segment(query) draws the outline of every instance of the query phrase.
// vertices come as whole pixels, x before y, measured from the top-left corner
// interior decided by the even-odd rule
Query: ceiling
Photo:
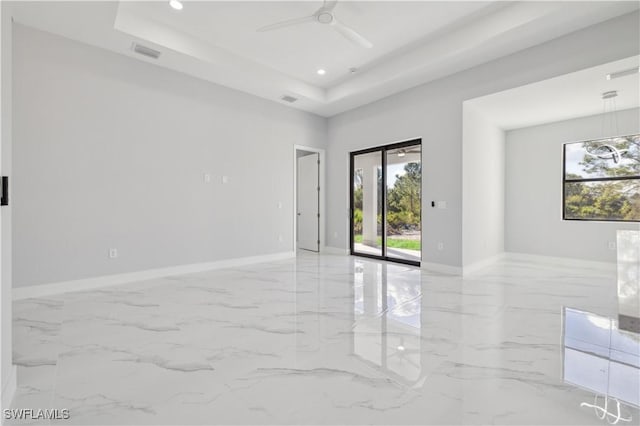
[[[497,7],[486,2],[457,2],[441,3],[436,10],[433,3],[423,2],[409,2],[399,5],[388,2],[339,2],[334,10],[340,20],[353,27],[373,42],[375,48],[369,49],[363,48],[349,41],[329,26],[312,23],[284,28],[276,31],[262,32],[255,31],[260,27],[292,18],[308,16],[317,10],[322,2],[303,1],[299,2],[255,2],[242,4],[229,2],[191,2],[179,13],[167,6],[167,2],[135,2],[125,3],[120,6],[119,13],[130,14],[157,22],[300,80],[326,89],[348,77],[350,68],[362,68],[396,51],[467,17]],[[316,72],[320,67],[328,73],[320,77]]]
[[[617,16],[639,10],[638,2],[596,2],[376,1],[339,1],[334,11],[340,20],[358,31],[373,43],[373,48],[366,49],[352,43],[328,26],[313,22],[268,32],[256,32],[259,27],[288,19],[311,15],[322,5],[322,1],[185,1],[183,10],[177,11],[169,6],[168,1],[116,2],[75,1],[16,2],[12,4],[14,18],[17,22],[126,55],[293,107],[327,117],[369,103],[405,89],[469,68]],[[151,59],[134,53],[130,48],[134,41],[163,52],[159,59]],[[284,94],[298,100],[290,105],[281,100]],[[320,68],[327,70],[323,77],[315,72]]]
[[[480,112],[483,116],[502,129],[509,130],[552,122],[598,114],[615,110],[622,110],[640,107],[640,72],[608,80],[607,74],[633,69],[637,70],[640,65],[640,56],[634,56],[629,58],[594,67],[486,96],[466,101],[464,106],[469,106]],[[617,91],[618,95],[614,101],[603,101],[602,93],[613,90]]]

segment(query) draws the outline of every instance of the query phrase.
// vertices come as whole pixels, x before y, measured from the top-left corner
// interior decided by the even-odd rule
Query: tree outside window
[[[564,144],[563,215],[564,220],[588,220],[633,222],[640,221],[640,134]]]

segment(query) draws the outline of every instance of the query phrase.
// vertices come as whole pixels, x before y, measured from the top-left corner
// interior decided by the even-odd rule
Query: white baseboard
[[[321,253],[325,254],[340,255],[349,255],[350,251],[348,249],[336,248],[338,247],[323,246],[321,249]]]
[[[505,260],[526,262],[549,265],[556,266],[585,269],[585,268],[609,272],[615,272],[617,269],[617,264],[614,262],[604,262],[581,259],[539,255],[522,253],[506,252],[504,258]]]
[[[432,263],[421,261],[420,267],[422,270],[454,275],[462,275],[462,268],[460,267],[443,264],[437,263]]]
[[[616,272],[616,263],[612,262],[602,262],[579,259],[547,256],[521,253],[505,252],[463,267],[459,267],[435,263],[421,262],[421,269],[449,274],[469,276],[474,274],[501,261],[516,261],[533,263],[545,265],[557,266],[574,268],[589,269],[606,272]]]
[[[128,273],[105,276],[61,282],[13,288],[13,300],[18,300],[30,298],[49,296],[67,292],[84,291],[109,286],[164,277],[168,276],[194,273],[218,269],[282,260],[296,257],[294,251],[231,259],[203,263],[183,265]]]
[[[497,262],[502,260],[506,258],[506,253],[503,252],[482,260],[473,263],[469,265],[463,266],[463,273],[462,271],[463,276],[473,275],[475,273],[481,270],[493,265]]]
[[[2,384],[1,397],[2,410],[10,407],[17,388],[17,366],[12,364],[10,371],[9,376],[6,381]]]

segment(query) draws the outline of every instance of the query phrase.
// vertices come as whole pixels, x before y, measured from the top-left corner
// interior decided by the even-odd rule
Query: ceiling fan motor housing
[[[319,23],[326,24],[330,24],[334,19],[333,15],[329,12],[322,12],[317,15],[317,20]]]

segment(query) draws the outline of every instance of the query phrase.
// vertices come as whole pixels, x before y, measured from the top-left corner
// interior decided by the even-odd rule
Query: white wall
[[[454,75],[409,90],[331,118],[329,122],[329,139],[328,162],[332,167],[328,177],[328,196],[331,203],[328,207],[327,241],[329,245],[347,249],[349,240],[348,217],[348,153],[355,150],[418,137],[423,139],[423,216],[422,255],[423,261],[457,267],[462,265],[462,107],[463,101],[638,54],[640,47],[639,14],[635,13],[620,17]],[[448,209],[433,209],[429,203],[433,200],[446,200]],[[444,251],[437,250],[438,241],[444,242]]]
[[[12,209],[13,201],[10,197],[10,204],[0,208],[0,327],[1,334],[0,345],[0,361],[1,408],[10,403],[15,387],[15,368],[12,364],[12,235]],[[12,136],[12,23],[10,5],[6,2],[0,2],[0,145],[0,175],[9,176],[12,184],[11,156]]]
[[[116,54],[18,25],[14,33],[14,257],[14,286],[26,286],[178,265],[291,251],[293,247],[293,144],[315,147],[325,146],[327,129],[325,119]],[[108,248],[118,248],[119,258],[108,259]],[[203,173],[211,173],[211,183],[204,184]],[[220,183],[223,175],[230,177],[227,184]]]
[[[564,257],[605,262],[616,262],[616,249],[608,249],[608,242],[616,242],[616,229],[640,229],[640,225],[609,222],[562,221],[562,143],[585,140],[607,136],[603,134],[603,119],[601,115],[597,115],[508,131],[506,135],[506,227],[505,245],[508,252]],[[640,108],[617,112],[619,135],[640,133]]]
[[[465,268],[496,256],[504,252],[505,172],[505,135],[503,130],[493,123],[472,105],[465,103],[463,106],[462,177],[462,264]]]

